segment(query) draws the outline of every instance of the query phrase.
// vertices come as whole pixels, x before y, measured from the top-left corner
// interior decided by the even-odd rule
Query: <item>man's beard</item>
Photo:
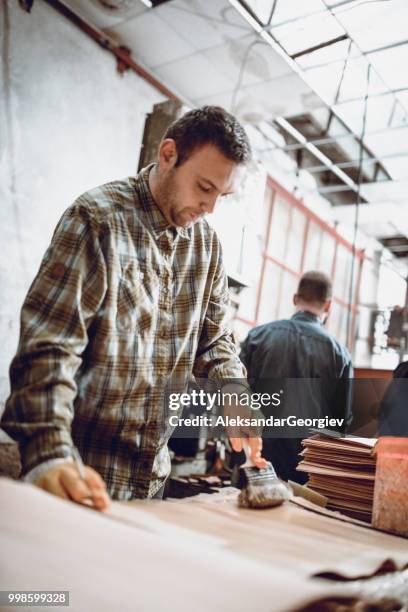
[[[178,197],[175,179],[175,174],[176,170],[173,168],[163,177],[159,180],[157,187],[157,195],[159,202],[159,206],[167,221],[171,223],[174,226],[178,226],[176,209],[178,209]]]

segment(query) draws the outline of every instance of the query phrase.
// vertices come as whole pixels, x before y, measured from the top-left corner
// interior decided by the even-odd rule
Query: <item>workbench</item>
[[[1,510],[1,590],[64,590],[70,592],[70,607],[65,609],[81,612],[171,611],[276,612],[301,609],[305,604],[321,598],[349,592],[343,584],[312,577],[323,572],[332,572],[351,577],[370,575],[387,559],[392,559],[400,569],[408,565],[408,539],[376,531],[349,521],[340,521],[299,497],[279,507],[265,510],[251,510],[237,508],[237,490],[174,501],[140,500],[124,503],[115,502],[105,514],[52,496],[31,485],[3,478],[0,482]]]

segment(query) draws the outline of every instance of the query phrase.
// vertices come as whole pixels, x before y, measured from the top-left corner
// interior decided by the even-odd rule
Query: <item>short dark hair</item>
[[[169,125],[162,139],[171,138],[176,142],[178,157],[176,166],[180,166],[196,149],[208,144],[214,144],[226,158],[239,164],[248,162],[251,157],[251,150],[248,138],[244,129],[235,117],[219,106],[204,106],[188,112],[183,116]]]
[[[316,271],[308,271],[302,275],[301,279],[300,279],[297,291],[297,296],[303,301],[307,303],[313,303],[322,304],[332,298],[332,284],[329,278],[326,274]]]

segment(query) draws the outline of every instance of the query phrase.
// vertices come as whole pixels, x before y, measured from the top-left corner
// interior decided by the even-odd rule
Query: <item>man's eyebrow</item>
[[[219,192],[220,192],[220,194],[224,196],[226,195],[230,195],[234,193],[233,191],[222,193],[214,183],[210,180],[204,177],[200,176],[198,180],[203,181],[207,183],[214,189]]]
[[[200,176],[198,177],[200,181],[203,181],[207,183],[214,189],[217,191],[220,191],[216,185],[210,180],[202,176]]]

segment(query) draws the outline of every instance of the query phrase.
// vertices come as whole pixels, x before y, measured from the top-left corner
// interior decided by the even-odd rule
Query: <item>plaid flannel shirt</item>
[[[158,407],[163,400],[163,381],[175,376],[186,380],[193,373],[196,377],[243,378],[245,372],[226,324],[228,297],[227,278],[222,264],[220,244],[213,229],[203,219],[190,228],[170,228],[152,197],[148,185],[149,165],[136,176],[103,185],[84,194],[63,214],[23,305],[19,346],[10,368],[11,391],[2,420],[2,427],[19,442],[24,474],[47,461],[70,457],[73,444],[77,446],[85,463],[95,468],[105,480],[109,494],[114,498],[151,497],[159,490],[171,469],[167,446],[168,429],[161,427]]]

